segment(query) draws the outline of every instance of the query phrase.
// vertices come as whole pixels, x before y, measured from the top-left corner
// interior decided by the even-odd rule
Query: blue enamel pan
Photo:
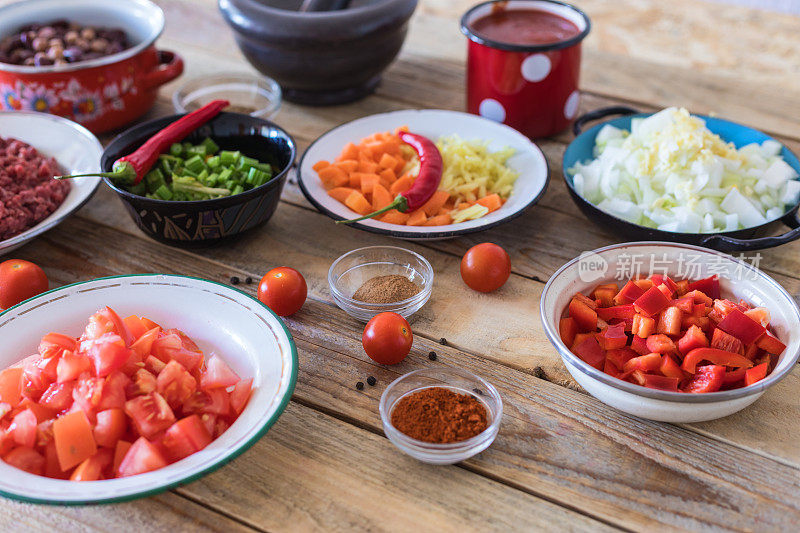
[[[601,226],[633,240],[651,241],[669,241],[703,246],[725,252],[751,251],[774,247],[800,239],[800,217],[798,213],[800,202],[788,208],[784,214],[759,226],[734,231],[714,233],[681,233],[664,231],[631,223],[601,210],[578,194],[574,188],[572,176],[568,171],[578,162],[585,163],[593,159],[593,150],[596,136],[603,125],[607,124],[630,131],[632,118],[650,116],[624,106],[613,106],[586,113],[577,119],[573,127],[576,136],[565,152],[562,165],[563,176],[573,200],[589,219]],[[760,143],[773,138],[760,131],[722,119],[699,115],[705,121],[708,128],[727,142],[732,142],[737,148],[753,142]],[[788,164],[800,173],[800,162],[797,156],[784,146],[781,155]],[[582,131],[583,126],[589,122],[606,118],[615,115],[625,115],[604,122]],[[782,223],[791,229],[775,236],[776,229]]]

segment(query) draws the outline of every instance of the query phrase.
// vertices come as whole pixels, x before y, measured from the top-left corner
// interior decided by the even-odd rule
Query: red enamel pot
[[[122,28],[134,46],[122,52],[88,61],[60,66],[35,67],[0,63],[0,109],[38,111],[59,115],[80,123],[96,134],[118,128],[142,116],[153,106],[160,86],[180,76],[183,71],[183,60],[174,53],[156,50],[154,43],[164,29],[164,12],[148,0],[25,0],[0,7],[0,38],[16,33],[20,27],[33,23],[43,24],[60,19],[64,19],[86,25]]]
[[[467,81],[467,111],[509,125],[532,139],[553,135],[567,128],[577,115],[580,96],[578,88],[581,56],[581,42],[590,32],[590,20],[582,11],[571,5],[553,0],[494,0],[479,4],[467,11],[461,20],[461,30],[468,38]],[[511,39],[506,41],[488,38],[474,29],[474,22],[501,9],[512,14],[514,10],[529,10],[544,11],[571,22],[577,29],[577,34],[566,39],[545,44],[527,45],[517,44]]]

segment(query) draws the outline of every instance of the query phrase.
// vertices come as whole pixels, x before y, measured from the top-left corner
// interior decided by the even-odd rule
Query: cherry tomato
[[[471,247],[461,260],[460,270],[463,281],[473,290],[486,293],[494,291],[502,287],[510,276],[511,266],[510,257],[504,249],[494,243],[484,243]]]
[[[307,288],[306,281],[300,273],[294,269],[287,267],[279,267],[271,270],[261,279],[258,291],[258,299],[280,316],[289,316],[300,310],[307,297]]]
[[[35,264],[24,260],[11,259],[0,263],[0,309],[6,309],[48,290],[49,285],[47,276],[41,268]]]
[[[362,343],[365,351],[370,358],[381,364],[392,365],[402,362],[410,351],[413,341],[413,333],[408,323],[401,315],[391,312],[384,312],[375,316],[367,323],[362,336]]]

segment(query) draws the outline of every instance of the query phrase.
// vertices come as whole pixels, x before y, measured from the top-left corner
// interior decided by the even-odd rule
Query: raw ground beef
[[[51,179],[61,173],[56,159],[43,157],[35,148],[21,141],[13,139],[4,139],[0,137],[0,241],[6,240],[32,227],[53,213],[68,195],[70,188],[69,182]]]

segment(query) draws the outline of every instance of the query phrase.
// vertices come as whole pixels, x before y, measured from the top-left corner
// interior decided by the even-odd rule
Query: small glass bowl
[[[282,93],[279,84],[270,78],[241,73],[228,73],[212,76],[206,76],[189,80],[182,85],[173,95],[172,99],[175,110],[179,113],[191,112],[216,99],[229,99],[231,106],[224,111],[236,112],[250,115],[259,118],[268,119],[275,115],[281,105]]]
[[[383,312],[395,312],[407,318],[418,310],[429,300],[432,291],[434,275],[432,266],[423,256],[406,249],[388,246],[374,246],[354,250],[339,257],[331,266],[328,273],[328,282],[332,296],[337,305],[351,316],[363,322],[367,322],[376,315]],[[353,295],[362,284],[374,277],[385,275],[404,275],[421,288],[420,292],[408,299],[390,303],[370,303],[352,299]]]
[[[478,376],[462,369],[446,367],[437,367],[410,372],[393,381],[385,390],[380,401],[379,410],[385,434],[394,445],[405,453],[425,463],[441,465],[453,464],[468,459],[489,447],[496,438],[502,418],[502,400],[494,386]],[[432,443],[416,440],[402,433],[391,424],[391,415],[394,407],[400,399],[409,394],[429,387],[443,387],[458,393],[469,394],[482,402],[487,409],[489,426],[483,432],[467,440],[446,444]]]

